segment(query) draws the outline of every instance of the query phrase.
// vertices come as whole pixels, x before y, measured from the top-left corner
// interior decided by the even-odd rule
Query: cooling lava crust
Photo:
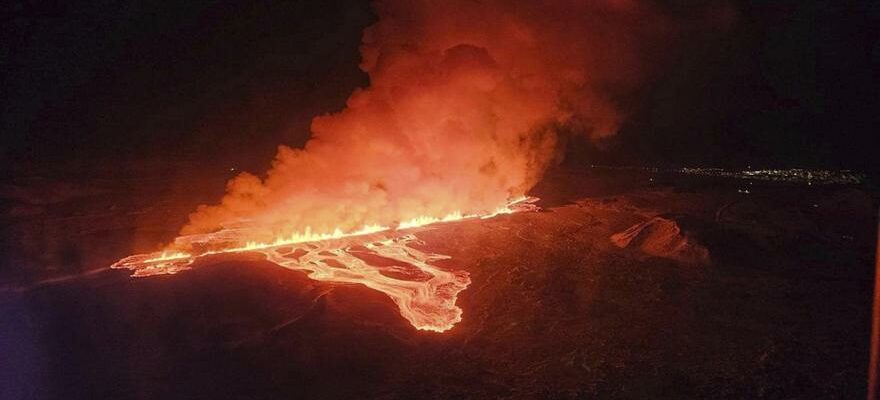
[[[109,270],[87,273],[10,275],[0,303],[0,351],[13,367],[0,372],[2,398],[239,398],[243,399],[410,398],[855,398],[862,396],[869,325],[874,200],[859,186],[749,185],[745,194],[742,181],[706,181],[633,172],[579,172],[555,172],[532,193],[542,198],[542,210],[460,222],[418,231],[420,249],[452,257],[436,266],[466,270],[472,283],[457,296],[462,320],[445,333],[417,330],[401,316],[395,303],[386,294],[355,284],[336,284],[311,280],[304,273],[280,268],[257,254],[218,255],[178,274],[132,279],[127,271]],[[624,245],[611,238],[628,231]],[[682,248],[701,257],[682,258]],[[93,240],[87,236],[80,248],[88,249]],[[91,263],[86,249],[79,262]],[[22,224],[25,217],[5,216]]]

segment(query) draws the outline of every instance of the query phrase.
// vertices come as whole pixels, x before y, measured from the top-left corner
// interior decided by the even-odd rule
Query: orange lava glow
[[[430,263],[443,256],[420,252],[411,245],[418,240],[405,230],[440,223],[489,217],[535,207],[521,196],[537,185],[546,169],[562,160],[566,138],[578,134],[598,140],[616,134],[627,110],[619,109],[620,103],[627,103],[658,63],[653,62],[682,31],[654,2],[635,0],[576,1],[450,0],[376,0],[374,6],[378,21],[363,31],[360,68],[368,75],[369,85],[354,90],[340,111],[316,116],[311,123],[309,140],[301,147],[280,145],[268,171],[258,175],[244,172],[229,180],[223,198],[197,207],[166,252],[133,256],[119,261],[113,267],[134,269],[134,276],[175,273],[189,268],[200,257],[217,253],[258,252],[285,268],[308,271],[311,278],[331,282],[356,282],[386,293],[397,303],[403,316],[419,329],[445,331],[461,319],[461,310],[455,305],[456,295],[468,285],[467,273],[443,271]]]
[[[424,216],[401,223],[395,228],[371,224],[357,231],[347,232],[337,229],[329,233],[315,233],[310,229],[268,242],[250,242],[195,254],[177,251],[167,251],[129,256],[113,264],[111,268],[132,270],[135,277],[171,274],[190,269],[197,260],[206,256],[225,253],[256,252],[263,254],[267,260],[287,269],[307,272],[309,277],[315,280],[336,283],[357,283],[385,293],[398,305],[401,315],[417,329],[439,332],[448,330],[461,320],[462,310],[456,305],[457,295],[471,283],[466,271],[450,271],[434,266],[432,262],[450,257],[416,249],[411,245],[423,243],[409,230],[429,225],[479,218],[489,218],[502,214],[535,210],[534,202],[538,199],[523,197],[512,201],[492,212],[479,214],[451,213],[443,217]],[[208,235],[198,235],[196,242],[215,245],[229,242],[236,232],[222,231]],[[188,242],[188,237],[180,237],[176,242]]]

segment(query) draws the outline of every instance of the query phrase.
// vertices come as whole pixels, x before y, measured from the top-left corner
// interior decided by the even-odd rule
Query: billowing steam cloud
[[[183,234],[210,232],[235,220],[249,220],[275,234],[285,234],[311,227],[313,231],[356,230],[367,224],[389,225],[423,215],[442,216],[454,211],[471,212],[490,211],[530,189],[558,156],[559,128],[582,132],[595,138],[614,134],[623,117],[616,101],[638,88],[653,60],[651,54],[663,53],[657,44],[675,36],[675,23],[653,3],[634,0],[513,1],[509,0],[389,0],[376,3],[379,22],[364,31],[361,68],[370,75],[370,87],[354,91],[343,111],[313,119],[311,139],[302,150],[281,146],[265,180],[245,172],[228,183],[228,192],[218,205],[202,206],[192,214]]]

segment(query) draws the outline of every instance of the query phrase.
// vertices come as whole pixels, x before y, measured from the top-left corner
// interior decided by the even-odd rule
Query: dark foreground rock
[[[0,295],[0,398],[21,399],[197,399],[506,398],[510,399],[649,398],[763,399],[863,398],[869,327],[874,231],[873,201],[856,188],[760,187],[742,195],[736,186],[654,186],[643,176],[611,177],[580,175],[556,178],[535,189],[545,200],[545,210],[463,223],[418,233],[431,251],[452,256],[451,266],[469,271],[473,283],[458,297],[464,320],[443,335],[413,330],[386,296],[361,286],[319,283],[251,256],[227,258],[175,275],[132,280],[122,271],[102,271],[46,282],[45,274],[30,282],[18,276]],[[630,247],[663,237],[667,244],[695,237],[710,254],[711,268],[695,268],[685,260],[618,247],[608,238],[646,221],[650,224],[632,236]],[[704,229],[691,236],[680,214],[702,221]],[[139,219],[153,225],[138,229],[159,231],[163,219],[146,213]],[[88,250],[79,262],[94,269]],[[86,234],[88,247],[98,240]]]

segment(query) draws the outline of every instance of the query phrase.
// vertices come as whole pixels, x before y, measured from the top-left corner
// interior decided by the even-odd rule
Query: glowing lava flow
[[[310,278],[321,281],[340,283],[358,283],[386,294],[398,305],[401,315],[418,329],[442,332],[452,328],[461,318],[462,310],[455,304],[459,293],[471,283],[466,271],[447,271],[432,265],[433,261],[451,258],[444,255],[428,253],[415,249],[410,245],[422,243],[414,234],[400,231],[432,224],[478,218],[489,218],[502,214],[535,210],[535,198],[520,198],[490,213],[472,215],[453,213],[442,218],[422,217],[399,224],[396,229],[377,225],[367,226],[360,230],[346,233],[338,229],[331,233],[316,234],[307,228],[305,232],[278,239],[269,243],[252,243],[194,254],[179,252],[161,252],[129,256],[113,264],[112,268],[132,270],[135,277],[177,273],[189,269],[196,260],[209,255],[245,252],[258,252],[266,256],[267,260],[285,268],[307,272]],[[176,242],[191,245],[211,245],[219,243],[232,243],[241,238],[234,228],[210,234],[180,237]]]

